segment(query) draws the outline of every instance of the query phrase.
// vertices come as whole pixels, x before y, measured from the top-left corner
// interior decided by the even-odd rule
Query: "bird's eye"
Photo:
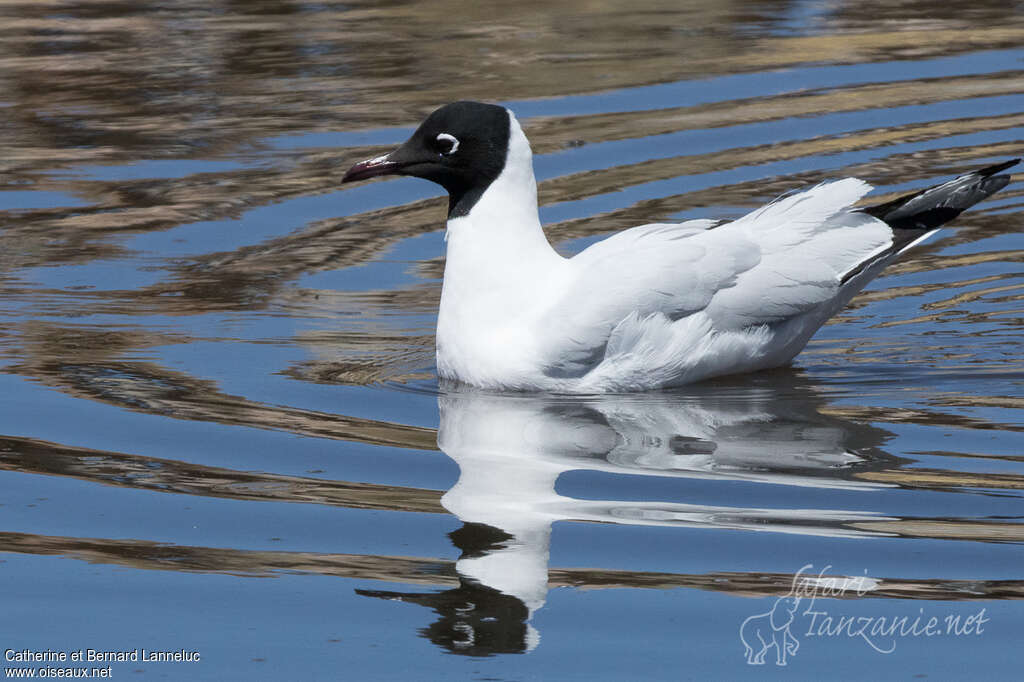
[[[436,138],[440,154],[447,156],[454,154],[459,149],[459,140],[455,137],[447,133],[441,133]]]

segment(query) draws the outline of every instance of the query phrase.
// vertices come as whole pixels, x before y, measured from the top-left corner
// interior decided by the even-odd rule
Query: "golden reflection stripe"
[[[971,416],[945,413],[902,407],[877,408],[865,406],[841,405],[832,404],[824,406],[820,409],[820,413],[851,420],[884,423],[907,423],[943,427],[1015,432],[1024,432],[1024,425],[1011,424],[994,422]],[[992,480],[1002,480],[998,476]],[[1007,480],[1017,480],[1017,476]]]
[[[425,513],[447,513],[439,503],[443,492],[419,488],[263,473],[254,473],[181,461],[68,446],[36,439],[0,435],[0,470],[42,475],[67,477],[106,485],[158,492],[255,501],[306,503],[350,508]]]
[[[220,573],[244,577],[275,577],[283,573],[311,574],[352,579],[373,580],[451,588],[460,584],[453,560],[415,557],[246,550],[177,545],[137,540],[66,537],[0,532],[0,552],[45,556],[62,556],[94,563],[124,566],[142,570],[166,570],[178,572]],[[583,589],[663,589],[688,588],[730,593],[738,596],[755,597],[789,593],[796,575],[787,573],[741,572],[720,572],[688,574],[589,568],[550,568],[548,587],[573,587]],[[1024,598],[1024,579],[908,579],[887,577],[874,579],[878,586],[865,596],[869,598],[915,599],[961,601]],[[857,598],[856,591],[848,591],[842,598]]]
[[[582,140],[589,144],[667,134],[688,130],[704,130],[793,118],[801,118],[845,112],[863,111],[1003,95],[1016,95],[1024,91],[1024,72],[1014,72],[934,79],[890,82],[840,87],[823,91],[799,92],[663,109],[528,119],[524,125],[537,153],[555,152]]]
[[[3,3],[4,49],[0,51],[0,69],[38,110],[62,92],[77,93],[79,102],[92,104],[82,80],[106,106],[99,111],[123,116],[126,129],[135,134],[163,132],[171,137],[202,126],[209,144],[244,141],[262,133],[287,131],[314,128],[327,118],[357,122],[372,128],[407,123],[409,110],[421,113],[444,99],[518,100],[611,90],[687,79],[825,63],[844,64],[937,57],[1019,46],[1024,40],[1024,28],[981,15],[965,31],[962,17],[929,20],[927,27],[892,28],[888,23],[847,26],[835,21],[824,35],[749,35],[743,30],[701,30],[650,41],[652,32],[664,36],[665,20],[689,24],[692,4],[668,15],[608,6],[616,30],[612,33],[583,25],[568,52],[562,27],[566,16],[584,16],[593,11],[591,4],[534,5],[528,14],[511,6],[444,1],[404,6],[401,12],[375,5],[318,3],[319,12],[291,12],[286,22],[241,10],[210,15],[206,4],[179,7],[172,21],[156,11],[143,11],[132,17],[77,17],[73,22],[33,10],[34,3]],[[208,104],[201,95],[216,87],[225,112],[211,122],[167,114],[160,106],[146,116],[124,117],[134,100],[114,97],[104,87],[154,81],[153,89],[169,78],[197,109]],[[252,90],[237,84],[253,77],[246,60],[222,58],[237,41],[242,32],[251,51],[286,52],[291,58],[270,63],[289,78],[261,78]],[[698,5],[703,25],[733,27],[737,22],[735,7],[704,1]],[[42,49],[38,43],[51,44],[54,30],[95,48],[77,51],[70,69],[67,55]],[[454,14],[473,29],[433,50],[422,51],[422,36],[447,35]],[[185,45],[204,58],[188,59],[167,50],[140,49],[154,44]],[[335,48],[295,59],[303,43]],[[201,18],[205,31],[201,43],[183,29]],[[302,102],[290,121],[279,100]],[[261,106],[278,116],[245,116],[252,108]],[[623,44],[631,46],[628,70],[622,68]],[[423,83],[425,74],[447,74],[447,80]],[[396,69],[411,54],[418,54],[417,65]],[[342,93],[346,96],[324,102],[318,93]],[[197,95],[181,87],[197,82],[204,86]],[[117,40],[101,40],[105,31],[116,31]],[[48,83],[42,93],[26,84]],[[337,54],[343,54],[344,69],[338,69]]]
[[[995,294],[1011,291],[1018,291],[1024,289],[1024,283],[986,288],[964,292],[943,300],[924,303],[920,307],[925,310],[943,310],[991,296]],[[1019,297],[1006,297],[999,300],[1019,300]]]
[[[0,371],[29,377],[76,398],[110,404],[127,410],[177,419],[208,422],[282,431],[309,436],[423,450],[436,450],[436,429],[261,403],[220,391],[215,382],[166,368],[154,362],[124,360],[122,354],[139,352],[131,332],[117,334],[81,327],[62,329],[59,325],[35,323],[23,326],[18,353],[20,361],[4,367]],[[75,348],[79,349],[74,361],[68,360],[69,335],[73,335]]]
[[[1024,127],[1024,113],[1006,116],[950,120],[863,130],[837,135],[742,148],[733,148],[700,155],[681,155],[564,176],[541,183],[539,198],[542,205],[571,201],[614,192],[630,186],[680,177],[680,185],[685,187],[685,176],[704,174],[780,161],[869,149],[879,149],[887,146],[940,139],[956,135]],[[973,148],[977,157],[984,153],[978,148]],[[924,169],[919,169],[914,176],[919,176]],[[844,174],[861,175],[844,170]],[[871,202],[878,201],[879,197],[871,197]]]

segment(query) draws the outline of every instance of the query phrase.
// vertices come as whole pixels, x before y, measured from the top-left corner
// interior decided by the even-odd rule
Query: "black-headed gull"
[[[354,165],[344,176],[343,183],[391,173],[426,178],[448,191],[447,255],[437,328],[437,364],[439,377],[493,389],[589,393],[642,390],[679,385],[722,375],[749,372],[788,364],[804,347],[812,335],[893,259],[972,205],[1006,186],[1010,176],[997,174],[1020,159],[974,171],[943,184],[871,208],[852,208],[872,187],[854,177],[823,183],[806,191],[786,196],[732,222],[697,220],[674,224],[647,224],[618,233],[567,259],[556,253],[546,239],[539,218],[531,147],[513,113],[504,107],[474,102],[455,102],[433,112],[398,150]]]

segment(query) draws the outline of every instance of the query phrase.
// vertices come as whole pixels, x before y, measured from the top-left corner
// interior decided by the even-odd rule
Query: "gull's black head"
[[[503,170],[506,160],[510,135],[511,119],[508,111],[500,106],[468,101],[460,101],[443,106],[428,116],[406,142],[392,153],[355,164],[343,177],[342,183],[388,174],[410,175],[426,179],[443,186],[449,194],[449,218],[466,215],[482,194]]]

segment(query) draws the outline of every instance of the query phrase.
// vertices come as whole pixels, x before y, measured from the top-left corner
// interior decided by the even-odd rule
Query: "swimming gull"
[[[530,144],[512,111],[498,105],[457,101],[432,112],[398,150],[354,165],[342,179],[343,183],[389,174],[416,176],[439,184],[448,192],[447,253],[436,337],[438,376],[489,389],[589,393],[633,391],[680,385],[722,375],[750,372],[788,364],[804,347],[812,335],[890,262],[967,208],[1006,186],[1010,176],[996,174],[1018,163],[1018,159],[973,171],[937,186],[870,207],[853,207],[872,187],[854,177],[832,181],[778,199],[730,223],[707,220],[642,225],[613,235],[566,259],[548,243],[540,223]]]

